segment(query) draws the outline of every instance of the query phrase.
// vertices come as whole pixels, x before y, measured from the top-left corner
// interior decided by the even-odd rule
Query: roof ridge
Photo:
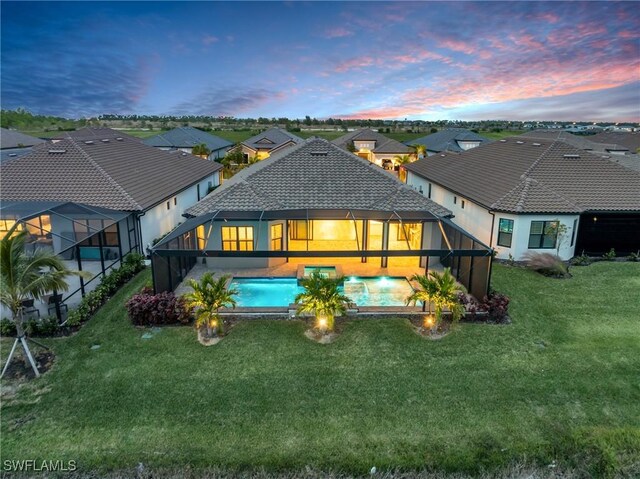
[[[532,171],[540,162],[551,149],[559,140],[553,140],[549,145],[538,157],[524,172],[521,176],[521,178],[524,178],[528,176]]]
[[[70,138],[68,139],[75,148],[89,161],[91,165],[95,167],[98,171],[101,174],[112,184],[114,188],[124,196],[136,209],[143,210],[142,206],[129,195],[124,188],[111,177],[89,154],[79,145],[75,139]]]

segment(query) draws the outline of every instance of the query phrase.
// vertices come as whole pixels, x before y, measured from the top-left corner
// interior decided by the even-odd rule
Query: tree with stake
[[[70,276],[89,276],[86,272],[75,271],[67,269],[63,261],[51,251],[37,248],[33,253],[25,253],[25,245],[27,237],[27,230],[16,232],[17,222],[0,242],[0,302],[10,310],[16,325],[17,335],[9,356],[0,377],[4,377],[18,344],[22,345],[29,363],[38,378],[39,372],[27,343],[24,325],[25,321],[22,310],[22,302],[29,299],[39,300],[45,294],[52,291],[68,291],[68,285],[66,279]]]

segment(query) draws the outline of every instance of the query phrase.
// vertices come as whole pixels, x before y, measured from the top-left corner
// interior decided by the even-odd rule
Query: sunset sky
[[[239,117],[286,117],[417,119],[482,119],[618,121],[640,121],[640,9],[637,2],[223,2],[188,2],[42,3],[1,2],[1,97],[3,109],[24,107],[35,113],[79,117],[108,113],[229,115]]]

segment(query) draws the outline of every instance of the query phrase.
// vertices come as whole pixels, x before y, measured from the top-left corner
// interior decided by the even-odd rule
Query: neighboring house
[[[222,166],[179,151],[168,152],[159,150],[127,137],[117,137],[85,140],[65,139],[53,143],[39,145],[29,154],[2,165],[0,198],[3,202],[72,202],[115,211],[132,213],[138,237],[137,243],[144,248],[157,238],[167,233],[183,220],[184,211],[206,195],[209,189],[220,184]]]
[[[209,160],[216,160],[224,157],[227,152],[234,144],[227,140],[195,128],[191,127],[180,127],[143,140],[143,143],[164,150],[180,150],[188,153],[192,153],[193,147],[203,144],[209,149],[210,153],[208,157]]]
[[[599,143],[592,140],[596,135],[592,136],[576,135],[566,131],[535,130],[530,132],[525,133],[519,136],[531,139],[537,138],[549,141],[559,140],[569,144],[578,149],[590,152],[599,155],[621,155],[630,153],[629,148],[623,145],[611,143]]]
[[[4,128],[0,128],[0,163],[23,156],[31,151],[32,147],[45,142],[44,140],[27,135],[14,130],[9,130]]]
[[[576,148],[566,143],[519,136],[501,140],[460,154],[442,153],[404,166],[407,172],[407,184],[452,211],[455,215],[454,222],[496,250],[499,258],[507,259],[511,256],[520,261],[528,251],[553,252],[560,244],[559,255],[565,260],[584,251],[590,254],[602,254],[614,247],[619,254],[640,250],[640,174],[608,160]],[[559,224],[566,226],[566,233],[558,243],[557,233]]]
[[[418,144],[426,146],[428,156],[434,155],[441,152],[462,152],[493,141],[467,129],[455,128],[450,129],[444,129],[432,134],[404,143],[408,145]]]
[[[83,128],[76,130],[62,132],[58,135],[52,138],[52,142],[54,142],[65,139],[73,139],[82,141],[87,140],[116,139],[123,138],[140,142],[142,141],[141,139],[122,132],[122,131],[104,127],[83,127]]]
[[[252,268],[284,267],[286,263],[340,265],[345,271],[351,264],[367,271],[369,276],[389,274],[385,268],[411,267],[414,274],[439,264],[451,266],[457,278],[476,295],[486,295],[491,264],[491,250],[448,221],[451,212],[408,187],[391,174],[323,139],[311,138],[299,145],[281,152],[244,169],[185,213],[191,218],[156,245],[152,255],[156,291],[174,289],[185,277],[186,271],[205,258],[208,267],[241,269]]]
[[[363,129],[350,132],[332,141],[332,143],[345,150],[354,152],[357,155],[386,169],[394,169],[397,165],[396,156],[414,155],[414,149],[387,137],[376,131],[369,129]]]
[[[640,132],[601,132],[588,137],[588,139],[594,142],[599,143],[614,144],[621,145],[629,149],[631,153],[637,153],[640,149]]]
[[[240,143],[244,158],[247,162],[252,158],[256,158],[262,160],[277,152],[293,146],[304,141],[303,139],[281,128],[271,128]]]

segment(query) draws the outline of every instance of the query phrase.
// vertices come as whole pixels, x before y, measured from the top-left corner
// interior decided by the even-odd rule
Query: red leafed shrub
[[[487,309],[490,321],[500,323],[509,321],[508,308],[510,300],[506,295],[492,291],[488,296],[483,297],[483,303]]]
[[[133,296],[125,305],[127,309],[129,317],[133,324],[141,326],[151,326],[173,324],[187,324],[191,321],[192,315],[192,310],[186,306],[185,302],[181,297],[177,297],[171,292],[164,292],[154,295],[150,288],[144,288],[140,293]]]
[[[508,323],[510,320],[508,313],[509,298],[505,295],[492,291],[480,301],[471,295],[464,293],[460,293],[458,297],[460,302],[465,307],[465,320],[472,321],[498,323]]]

